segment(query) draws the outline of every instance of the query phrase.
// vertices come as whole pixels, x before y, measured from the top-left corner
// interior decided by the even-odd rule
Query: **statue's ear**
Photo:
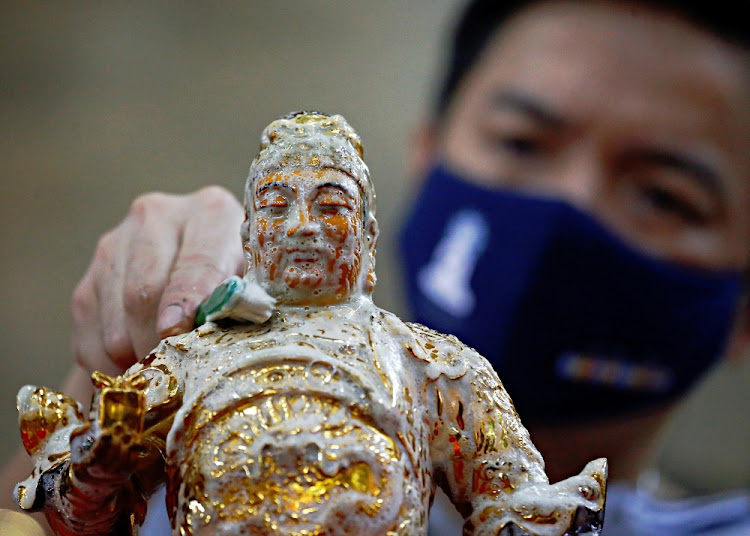
[[[247,206],[245,206],[245,217],[241,225],[240,231],[243,248],[245,252],[246,257],[248,257],[248,247],[250,239],[250,217]]]
[[[369,222],[365,230],[365,237],[367,245],[371,255],[374,257],[375,255],[379,233],[379,230],[376,218],[369,218]]]
[[[377,221],[374,217],[370,217],[365,229],[365,238],[369,254],[369,262],[365,262],[365,270],[366,270],[363,289],[366,294],[372,294],[377,280],[375,269],[375,257],[379,232]]]

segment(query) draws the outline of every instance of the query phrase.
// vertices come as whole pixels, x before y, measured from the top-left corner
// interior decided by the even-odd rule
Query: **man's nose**
[[[606,188],[607,175],[605,166],[601,160],[589,153],[569,155],[557,161],[555,165],[550,167],[544,177],[539,181],[541,189],[547,194],[551,195],[589,212],[596,213],[602,209],[603,198]]]
[[[292,213],[287,222],[287,236],[292,236],[296,235],[305,236],[314,236],[319,230],[319,223],[314,220],[311,216],[310,209],[306,204],[300,203]]]

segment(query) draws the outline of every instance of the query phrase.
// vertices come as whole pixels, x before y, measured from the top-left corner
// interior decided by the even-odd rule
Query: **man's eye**
[[[695,203],[681,195],[659,185],[644,185],[642,192],[644,197],[650,206],[658,211],[677,218],[687,223],[695,225],[701,225],[707,223],[711,216]]]
[[[543,143],[539,140],[530,136],[519,136],[507,135],[497,137],[497,144],[500,149],[515,156],[535,156],[542,152],[543,148]]]

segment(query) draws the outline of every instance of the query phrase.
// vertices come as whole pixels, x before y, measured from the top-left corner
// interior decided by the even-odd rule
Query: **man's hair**
[[[532,5],[545,2],[542,0],[472,0],[463,11],[454,30],[444,74],[435,105],[435,114],[439,119],[445,113],[459,85],[481,56],[487,44],[499,28],[517,12]],[[750,27],[746,14],[750,8],[750,0],[633,0],[634,4],[642,5],[645,9],[651,9],[668,11],[714,34],[723,40],[750,51]],[[581,0],[584,4],[592,0]]]

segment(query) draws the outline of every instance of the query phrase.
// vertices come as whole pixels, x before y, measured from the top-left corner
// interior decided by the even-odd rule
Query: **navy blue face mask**
[[[402,230],[400,243],[413,319],[434,329],[453,334],[491,361],[525,421],[540,424],[609,416],[665,403],[686,391],[723,353],[741,298],[742,280],[740,273],[696,271],[645,255],[627,244],[587,214],[562,201],[481,187],[438,166],[429,174]]]

